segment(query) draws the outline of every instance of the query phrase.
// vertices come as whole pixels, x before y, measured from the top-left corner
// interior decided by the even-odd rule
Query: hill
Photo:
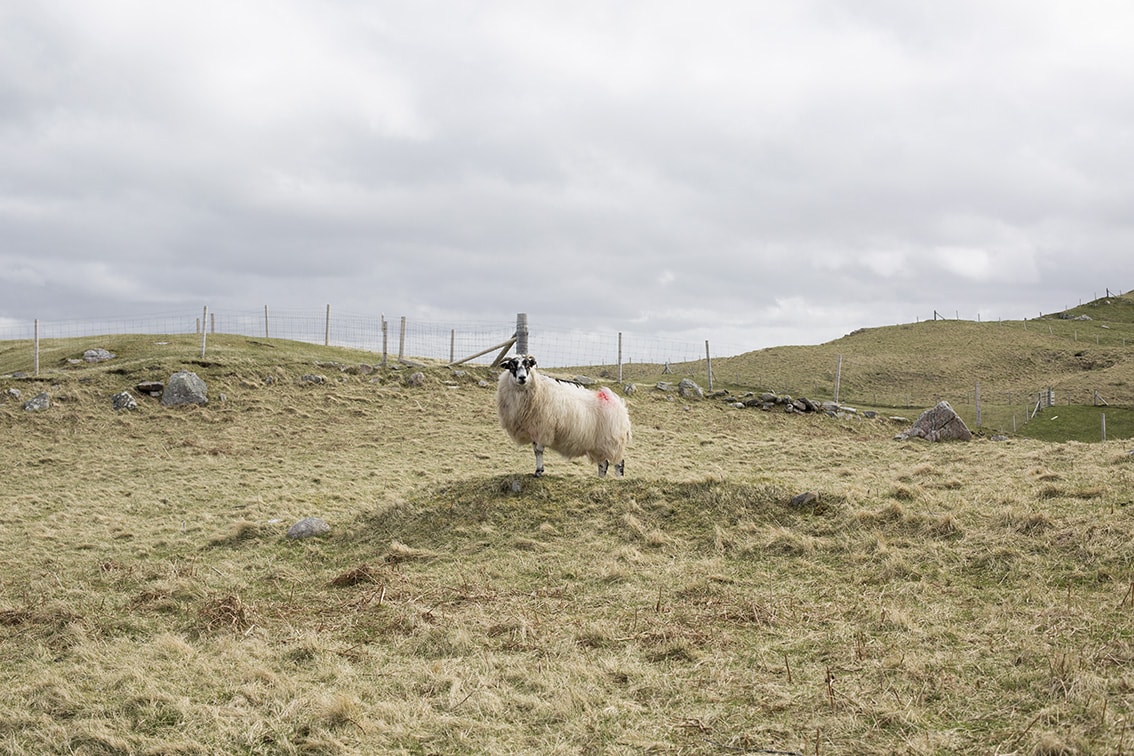
[[[287,342],[216,336],[203,358],[194,339],[139,337],[48,344],[41,377],[0,378],[0,425],[5,473],[0,483],[0,725],[7,753],[690,753],[1118,753],[1128,744],[1134,674],[1133,459],[1124,443],[1043,443],[1027,439],[937,445],[895,442],[889,421],[748,411],[643,388],[628,397],[635,430],[624,479],[598,479],[590,465],[548,456],[546,477],[534,479],[532,451],[507,442],[493,412],[494,370],[427,367],[420,383],[408,381],[409,368],[373,368],[373,355]],[[196,371],[210,385],[208,406],[166,407],[145,396],[134,411],[113,411],[110,395],[182,369]],[[287,537],[288,526],[309,515],[329,522],[328,534],[304,541]],[[52,395],[50,410],[26,412],[7,390]],[[119,355],[104,364],[73,361],[94,345]],[[17,361],[6,344],[0,360]]]
[[[982,425],[992,432],[1022,432],[1041,397],[1051,396],[1056,404],[1134,408],[1134,296],[1130,294],[1100,299],[1066,311],[1024,321],[983,322],[940,320],[858,330],[832,342],[811,346],[780,346],[712,360],[714,386],[736,390],[767,390],[818,399],[834,399],[837,377],[839,402],[886,412],[917,413],[943,399],[948,401],[976,428],[976,394],[979,385]],[[704,382],[708,377],[703,361],[671,366],[672,376],[690,376]],[[1122,412],[1112,412],[1111,437],[1130,437],[1134,432]],[[667,379],[655,366],[632,366],[629,377],[646,381]],[[1089,440],[1097,439],[1098,417],[1095,411]]]

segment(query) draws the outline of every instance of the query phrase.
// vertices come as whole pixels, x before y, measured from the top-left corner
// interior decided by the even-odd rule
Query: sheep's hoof
[[[544,469],[542,468],[537,468],[533,474],[533,477],[537,477],[538,478],[543,476],[544,474]]]

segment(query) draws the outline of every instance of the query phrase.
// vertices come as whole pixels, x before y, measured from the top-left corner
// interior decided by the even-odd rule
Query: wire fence
[[[138,317],[49,321],[0,320],[0,342],[37,341],[120,335],[189,335],[227,334],[253,338],[280,339],[356,349],[374,354],[373,362],[420,360],[488,366],[518,332],[521,317],[491,323],[467,321],[457,325],[400,318],[392,321],[383,316],[336,312],[329,305],[325,311],[270,310],[177,312]],[[942,400],[948,401],[968,422],[1008,432],[1027,422],[1037,405],[1053,403],[1050,386],[1031,392],[986,390],[981,398],[979,385],[951,393],[877,391],[847,382],[840,397],[836,365],[816,372],[808,385],[776,386],[776,376],[754,376],[747,367],[743,374],[731,375],[728,363],[715,363],[716,359],[749,352],[751,348],[688,341],[666,340],[629,331],[590,333],[536,325],[528,334],[527,351],[538,356],[544,368],[588,367],[597,369],[601,378],[631,382],[657,377],[660,365],[668,372],[671,365],[674,382],[689,376],[711,389],[715,385],[742,385],[762,381],[761,390],[785,390],[816,400],[833,399],[847,405],[857,404],[897,415],[916,414]],[[1054,333],[1050,324],[1033,323],[1029,327],[1075,345],[1086,344],[1127,347],[1125,336],[1096,328],[1089,337],[1072,324],[1066,334]],[[1101,400],[1096,391],[1058,386],[1058,404],[1093,404]],[[29,344],[25,369],[30,373],[34,358]],[[1105,397],[1105,401],[1127,404],[1126,397]],[[89,348],[101,346],[93,341]]]
[[[324,311],[264,310],[250,311],[213,311],[206,308],[195,312],[168,313],[144,317],[45,321],[0,320],[0,342],[61,339],[118,335],[180,335],[206,333],[282,339],[363,350],[381,358],[451,362],[467,360],[470,364],[489,365],[496,355],[489,347],[502,344],[516,333],[516,320],[509,319],[491,323],[466,321],[456,325],[411,319],[338,312],[329,307]],[[539,356],[540,363],[547,367],[611,365],[641,363],[674,364],[706,359],[707,343],[660,339],[628,331],[604,333],[583,332],[539,325],[531,331],[528,351]],[[716,345],[718,357],[738,354],[752,347]]]

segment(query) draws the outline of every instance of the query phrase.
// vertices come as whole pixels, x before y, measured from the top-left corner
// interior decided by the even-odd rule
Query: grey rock
[[[113,407],[116,411],[129,410],[136,410],[138,405],[134,397],[127,391],[123,391],[116,394],[112,397],[112,403]]]
[[[166,406],[175,406],[189,404],[204,405],[208,403],[207,386],[203,380],[193,372],[183,370],[173,374],[168,381],[161,396],[161,405]]]
[[[116,357],[114,353],[102,348],[86,350],[83,355],[83,361],[90,363],[96,363],[112,359]]]
[[[136,385],[136,390],[147,395],[159,398],[164,390],[164,384],[159,381],[145,381]]]
[[[406,382],[409,386],[420,387],[424,385],[425,381],[425,375],[420,371],[415,371],[407,377]]]
[[[801,508],[809,505],[818,500],[818,494],[809,491],[797,495],[792,498],[789,505],[794,508]]]
[[[51,405],[50,397],[48,393],[42,392],[23,404],[23,409],[27,411],[41,411],[49,409]]]
[[[952,440],[969,441],[973,436],[963,421],[946,401],[941,401],[934,407],[922,413],[911,428],[896,436],[894,440],[904,440],[912,438],[918,438],[934,442]]]
[[[305,374],[300,378],[300,382],[318,384],[325,384],[327,380],[325,376],[320,374]]]
[[[314,517],[306,517],[293,524],[288,530],[287,535],[289,538],[298,539],[308,538],[318,536],[329,532],[330,528],[329,524],[320,518]]]
[[[682,398],[691,399],[689,398],[700,399],[704,399],[704,391],[696,382],[688,378],[681,380],[678,386],[678,393]]]

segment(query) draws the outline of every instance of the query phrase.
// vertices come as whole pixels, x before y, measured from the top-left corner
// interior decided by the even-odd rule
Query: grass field
[[[589,465],[548,456],[546,478],[532,479],[532,451],[510,445],[494,420],[494,372],[427,367],[424,386],[407,385],[409,369],[359,370],[373,355],[285,342],[217,336],[202,360],[192,338],[119,337],[51,344],[41,377],[0,378],[0,391],[50,392],[52,408],[28,413],[14,397],[0,400],[4,474],[0,494],[0,750],[16,754],[247,753],[474,753],[1121,754],[1134,746],[1134,461],[1130,441],[1010,440],[932,445],[892,440],[902,426],[889,421],[733,409],[716,400],[687,401],[651,389],[648,374],[628,399],[635,430],[625,479],[598,479]],[[166,408],[147,397],[133,413],[112,410],[111,394],[182,369],[196,371],[210,386],[207,407]],[[325,518],[332,531],[316,539],[289,540],[286,529],[305,515]],[[1114,406],[1131,370],[1118,351],[1104,371]],[[27,345],[0,345],[0,374],[19,370]],[[796,348],[777,350],[785,388],[811,368],[789,361]],[[120,355],[98,366],[66,362],[93,345]],[[765,388],[766,379],[732,368],[738,387]],[[1065,381],[1060,361],[1040,381]],[[942,358],[942,375],[966,373]],[[998,356],[982,353],[991,374]]]

